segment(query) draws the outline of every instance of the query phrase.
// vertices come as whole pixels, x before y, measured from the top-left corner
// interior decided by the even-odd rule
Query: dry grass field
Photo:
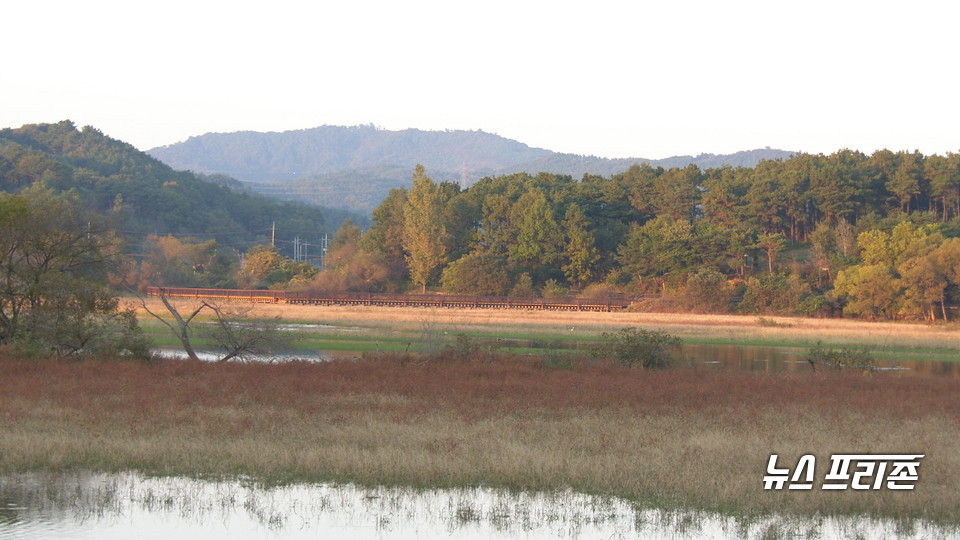
[[[394,355],[353,361],[227,364],[162,361],[152,363],[105,361],[68,362],[24,360],[0,351],[0,473],[44,469],[136,470],[151,473],[211,477],[244,475],[269,482],[330,481],[413,486],[498,486],[527,490],[571,489],[588,493],[614,495],[661,507],[689,506],[735,513],[864,514],[930,519],[960,524],[960,451],[960,381],[955,379],[838,372],[807,374],[749,374],[687,370],[646,371],[584,361],[570,369],[548,369],[541,359],[512,357],[480,362]],[[914,491],[763,491],[762,481],[771,452],[795,463],[800,454],[816,454],[820,481],[832,453],[912,453],[925,454]],[[641,316],[623,314],[619,324]],[[341,314],[360,318],[362,310]]]
[[[819,341],[829,345],[855,345],[873,348],[938,349],[953,351],[960,357],[960,325],[933,325],[893,322],[875,322],[847,319],[826,319],[671,313],[604,312],[581,312],[461,309],[302,306],[279,304],[242,304],[251,317],[278,317],[284,320],[299,322],[416,329],[429,324],[452,332],[482,330],[486,332],[540,332],[576,336],[593,336],[631,326],[663,330],[687,340],[800,345],[811,345]],[[164,309],[158,299],[148,299],[148,304],[156,313]],[[182,301],[180,305],[190,306],[190,301]]]

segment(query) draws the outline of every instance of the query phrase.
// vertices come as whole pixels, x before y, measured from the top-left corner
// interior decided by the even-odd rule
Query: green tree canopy
[[[74,195],[59,195],[39,187],[31,187],[15,195],[0,193],[0,343],[30,343],[63,354],[130,351],[145,355],[146,349],[132,312],[120,310],[117,298],[108,288],[107,274],[119,261],[119,240],[102,217],[84,210]]]
[[[508,261],[504,258],[495,254],[474,252],[458,259],[447,266],[442,275],[442,283],[444,290],[453,293],[500,296],[506,295],[509,290],[511,282],[508,270]]]

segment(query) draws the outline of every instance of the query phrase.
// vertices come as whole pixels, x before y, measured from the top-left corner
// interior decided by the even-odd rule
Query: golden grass
[[[0,358],[5,388],[0,398],[0,472],[77,468],[207,476],[247,475],[267,481],[353,481],[357,483],[447,487],[481,485],[543,490],[571,488],[588,493],[615,495],[656,504],[683,505],[738,512],[855,513],[928,518],[960,524],[960,451],[960,380],[838,373],[759,375],[682,370],[647,372],[589,363],[572,370],[542,370],[534,359],[500,359],[492,363],[448,362],[435,358],[425,363],[373,359],[312,364],[210,364],[170,361],[153,364],[106,362],[62,363]],[[823,471],[832,453],[881,453],[926,453],[915,491],[771,492],[761,489],[766,463],[771,452],[790,460],[814,452]]]
[[[819,341],[829,345],[855,345],[873,348],[904,348],[956,350],[960,355],[960,325],[930,325],[900,322],[875,322],[847,319],[821,319],[790,317],[764,317],[732,315],[617,312],[582,312],[417,308],[390,308],[359,306],[298,306],[282,304],[245,304],[250,307],[249,317],[278,317],[285,320],[343,325],[380,326],[402,329],[415,329],[428,325],[453,332],[464,331],[510,332],[515,331],[555,333],[574,336],[593,336],[631,326],[668,331],[685,339],[796,344],[813,344]],[[151,309],[163,307],[157,299],[147,299]]]

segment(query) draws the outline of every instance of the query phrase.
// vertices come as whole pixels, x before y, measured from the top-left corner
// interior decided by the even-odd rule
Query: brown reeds
[[[353,361],[274,364],[210,364],[183,361],[71,363],[0,357],[0,472],[46,469],[77,468],[204,476],[244,474],[267,481],[333,481],[422,486],[502,486],[520,489],[573,489],[590,493],[616,495],[660,505],[684,505],[738,512],[865,513],[960,522],[960,451],[960,380],[858,373],[746,374],[686,369],[647,371],[581,360],[569,369],[546,369],[542,359],[484,356],[483,361],[397,355]],[[775,452],[788,462],[808,453],[816,454],[821,478],[833,453],[915,453],[925,453],[915,491],[764,492],[762,482],[768,457]]]
[[[486,332],[514,332],[519,328],[532,332],[542,332],[594,337],[603,332],[614,332],[626,327],[637,327],[655,330],[663,330],[687,340],[710,340],[723,342],[813,345],[819,342],[829,345],[848,345],[865,346],[873,349],[894,348],[938,349],[956,351],[960,356],[960,325],[931,325],[903,322],[872,322],[850,319],[821,319],[794,317],[766,317],[706,314],[616,312],[580,312],[427,308],[391,308],[356,306],[303,306],[279,304],[251,304],[250,316],[307,322],[320,322],[339,325],[379,326],[397,329],[408,328],[418,329],[425,325],[433,325],[440,329],[456,332],[480,329]],[[160,300],[148,299],[148,304]]]

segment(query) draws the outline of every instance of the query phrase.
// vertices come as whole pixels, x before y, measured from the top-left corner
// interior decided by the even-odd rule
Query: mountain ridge
[[[241,180],[253,190],[282,198],[362,211],[371,211],[393,187],[409,186],[412,169],[421,163],[435,180],[457,181],[466,187],[483,177],[525,172],[546,172],[580,178],[587,174],[605,176],[622,173],[632,165],[645,163],[666,168],[684,167],[692,163],[702,168],[725,166],[753,166],[765,159],[787,159],[795,152],[767,148],[722,155],[677,156],[656,160],[632,157],[615,159],[554,152],[480,130],[429,131],[416,129],[386,130],[368,124],[357,126],[325,126],[279,132],[242,131],[230,133],[210,133],[191,137],[184,141],[147,150],[148,154],[176,169],[206,174],[224,174]]]
[[[182,142],[150,149],[147,153],[176,168],[188,168],[197,172],[226,174],[243,181],[283,180],[373,166],[394,165],[413,168],[417,163],[426,162],[432,169],[457,170],[466,165],[471,171],[484,169],[494,171],[515,164],[534,160],[552,154],[548,150],[533,148],[515,141],[481,131],[428,131],[413,129],[396,131],[379,129],[371,125],[353,126],[325,126],[314,128],[276,132],[243,131],[230,133],[210,133],[191,137]]]

